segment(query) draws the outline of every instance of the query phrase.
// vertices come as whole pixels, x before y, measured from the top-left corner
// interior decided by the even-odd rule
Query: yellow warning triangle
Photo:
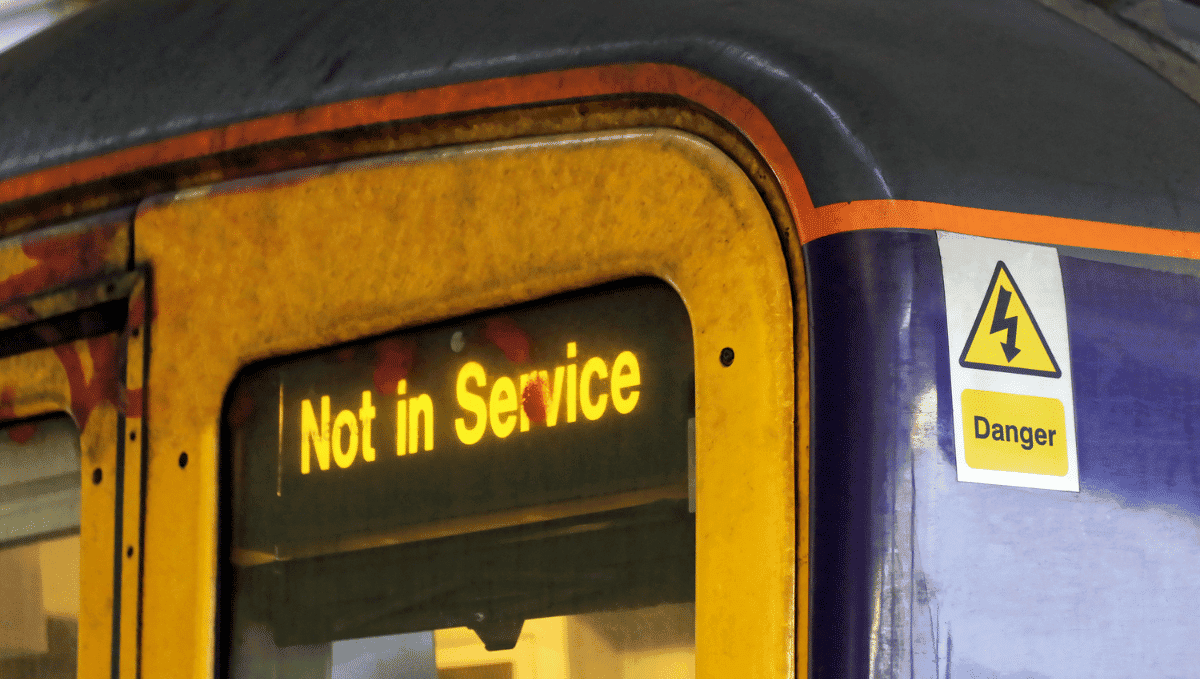
[[[1027,303],[1003,261],[998,261],[986,294],[962,352],[959,362],[963,367],[1058,378],[1062,373],[1039,328]]]

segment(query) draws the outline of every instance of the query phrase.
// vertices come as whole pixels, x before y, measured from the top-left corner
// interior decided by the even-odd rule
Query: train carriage
[[[519,677],[1186,677],[1198,663],[1200,457],[1197,447],[1200,214],[1200,11],[1175,0],[1093,5],[1081,0],[554,3],[105,0],[0,55],[0,570],[0,678],[33,677]]]

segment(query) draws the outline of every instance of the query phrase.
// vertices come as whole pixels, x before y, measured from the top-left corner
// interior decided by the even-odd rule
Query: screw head
[[[733,363],[735,355],[733,349],[729,347],[724,347],[720,353],[720,361],[723,366],[728,367]]]

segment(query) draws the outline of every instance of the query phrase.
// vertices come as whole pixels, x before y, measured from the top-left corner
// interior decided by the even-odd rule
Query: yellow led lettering
[[[359,441],[358,426],[358,421],[353,411],[344,410],[339,412],[334,422],[332,434],[332,448],[334,462],[341,468],[348,468],[353,462],[357,454]],[[344,450],[342,444],[342,428],[348,429],[348,444]]]
[[[608,398],[607,394],[602,393],[592,402],[592,380],[594,376],[605,380],[608,376],[608,370],[603,360],[598,357],[593,357],[586,362],[582,371],[580,385],[580,408],[586,418],[590,420],[597,420],[602,416],[607,406]]]
[[[407,410],[407,399],[402,398],[397,401],[396,428],[396,454],[399,456],[405,455],[407,451],[405,444],[406,438]],[[407,385],[406,380],[402,379],[398,381],[397,390],[397,395],[402,396],[406,395]]]
[[[330,463],[330,396],[322,396],[320,400],[321,414],[320,426],[318,426],[312,403],[309,399],[303,400],[301,406],[301,438],[302,442],[301,459],[301,474],[310,474],[310,456],[315,449],[318,465],[321,470],[328,470]]]
[[[362,454],[363,460],[369,462],[374,461],[375,457],[375,449],[372,445],[372,422],[376,415],[376,410],[371,401],[371,391],[362,391],[362,406],[359,411],[359,417],[362,429],[361,436]]]
[[[553,427],[557,424],[563,393],[564,366],[557,366],[554,371],[554,380],[552,388],[547,387],[548,397],[546,400],[546,427]],[[549,385],[548,375],[548,371],[540,371],[540,375],[544,385]]]
[[[434,423],[433,404],[431,398],[428,394],[423,394],[409,399],[409,429],[408,449],[410,453],[418,453],[419,429],[423,417],[424,431],[423,443],[426,451],[432,451],[434,447],[434,440],[433,435]],[[398,439],[397,446],[402,445]]]
[[[481,388],[487,385],[486,371],[478,362],[469,362],[460,369],[456,383],[456,395],[458,404],[465,410],[475,415],[475,424],[468,428],[465,418],[456,418],[455,427],[458,438],[465,444],[470,445],[479,442],[482,438],[486,430],[488,417],[487,404],[483,397],[468,390],[467,385],[469,381],[473,381]]]
[[[517,417],[510,414],[517,410],[518,404],[514,383],[509,377],[498,377],[493,385],[490,398],[490,422],[493,434],[500,438],[504,438],[511,434],[517,423]]]
[[[640,390],[633,390],[632,387],[640,386],[640,370],[636,356],[631,351],[623,351],[614,360],[610,385],[613,405],[615,410],[621,414],[628,414],[636,407],[640,394]],[[631,389],[627,395],[622,393],[626,389]]]
[[[577,365],[573,363],[567,366],[567,415],[566,422],[571,423],[576,422],[577,396]],[[577,350],[575,341],[567,344],[567,357],[572,358],[576,357]]]

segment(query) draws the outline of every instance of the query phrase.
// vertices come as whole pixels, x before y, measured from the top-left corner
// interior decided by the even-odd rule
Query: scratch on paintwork
[[[375,365],[373,373],[373,383],[377,392],[383,394],[395,394],[399,381],[406,378],[413,365],[415,350],[415,345],[411,340],[393,339],[387,339],[377,343],[374,348],[376,353]]]
[[[530,341],[527,333],[510,320],[506,318],[496,318],[485,321],[484,334],[487,340],[496,345],[511,362],[519,364],[528,363],[530,355]]]
[[[546,386],[540,376],[526,384],[521,397],[522,406],[526,415],[531,422],[539,424],[545,422],[547,415],[545,403],[545,392]]]
[[[948,624],[947,629],[946,663],[945,679],[951,679],[952,676],[951,671],[952,649],[952,633]]]

